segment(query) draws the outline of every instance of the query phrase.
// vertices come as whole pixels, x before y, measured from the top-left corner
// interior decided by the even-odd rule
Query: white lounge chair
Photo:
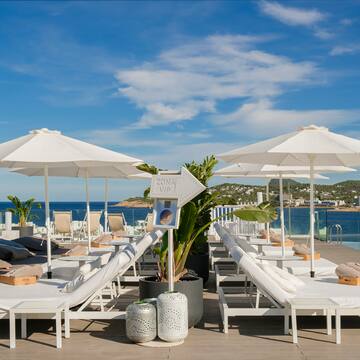
[[[109,213],[108,216],[108,222],[109,228],[112,233],[115,233],[119,231],[123,231],[126,232],[127,230],[127,226],[124,214],[122,213]]]
[[[90,236],[93,237],[99,236],[102,230],[102,227],[100,221],[103,211],[90,211]],[[88,230],[87,225],[87,214],[86,214],[80,230],[80,234],[82,238],[87,239],[87,234]]]
[[[65,338],[70,337],[70,319],[124,319],[125,311],[113,311],[117,299],[111,299],[106,302],[103,298],[103,290],[109,287],[111,283],[135,263],[148,248],[159,241],[163,234],[159,229],[158,231],[146,234],[143,238],[139,239],[135,243],[127,245],[123,250],[119,252],[104,266],[72,292],[65,293],[61,291],[69,281],[58,279],[40,279],[36,284],[29,286],[13,286],[4,284],[0,284],[0,318],[7,318],[10,310],[17,306],[21,302],[31,302],[34,310],[36,310],[36,302],[41,306],[46,302],[51,303],[53,307],[61,304],[65,304],[64,312],[65,326]],[[54,315],[44,314],[36,314],[29,311],[25,318],[54,318]],[[97,305],[100,311],[86,311],[89,305]],[[14,335],[13,331],[9,332]]]
[[[242,250],[231,235],[224,229],[220,226],[216,226],[216,230],[223,240],[225,245],[229,249],[234,260],[256,287],[256,295],[251,294],[236,300],[245,300],[248,304],[249,300],[253,302],[252,306],[238,306],[233,302],[234,296],[239,290],[232,288],[226,289],[221,287],[218,289],[220,310],[223,321],[224,332],[228,332],[228,321],[229,317],[243,316],[283,316],[285,333],[288,334],[289,328],[290,303],[295,299],[307,299],[307,303],[313,301],[313,307],[309,305],[303,315],[327,315],[328,320],[326,324],[330,325],[329,319],[335,313],[331,312],[324,313],[323,309],[319,309],[319,303],[323,300],[330,300],[337,304],[339,308],[337,319],[338,328],[338,332],[340,328],[339,319],[339,315],[347,315],[360,316],[360,287],[338,284],[338,280],[336,276],[331,277],[309,278],[301,278],[304,283],[303,286],[296,287],[295,292],[286,290],[281,286],[278,278],[263,270],[257,261]],[[263,303],[261,299],[266,299],[267,303]],[[282,285],[288,285],[287,282]]]
[[[62,239],[60,240],[68,239],[73,240],[72,214],[72,212],[70,211],[53,211],[53,237],[56,239]]]

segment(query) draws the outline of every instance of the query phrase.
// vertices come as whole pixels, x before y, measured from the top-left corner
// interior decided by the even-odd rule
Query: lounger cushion
[[[95,273],[99,271],[99,268],[95,268],[91,270],[92,271],[81,273],[81,272],[74,277],[74,279],[67,283],[63,289],[62,288],[62,292],[66,293],[70,293],[74,291],[78,288],[85,282],[92,277]]]
[[[24,247],[20,247],[11,245],[6,245],[2,243],[0,245],[0,253],[6,254],[5,255],[5,257],[1,257],[1,259],[6,260],[19,260],[34,256],[34,254]],[[9,255],[9,251],[10,253],[10,258]]]
[[[47,250],[47,241],[39,237],[21,237],[14,240],[13,241],[13,242],[23,246],[32,251],[39,251],[46,252]],[[51,242],[51,250],[56,250],[59,246],[56,242],[52,241]]]
[[[272,265],[265,263],[260,263],[259,265],[262,270],[267,273],[267,275],[271,277],[283,290],[289,293],[296,293],[297,288],[294,284],[289,281],[285,279],[279,274],[277,272],[274,268],[276,267]]]
[[[1,244],[0,247],[0,259],[3,260],[11,260],[12,256],[12,252],[6,247],[1,247]]]

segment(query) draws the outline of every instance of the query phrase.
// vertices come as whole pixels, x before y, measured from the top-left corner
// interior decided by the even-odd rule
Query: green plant
[[[35,216],[31,214],[32,209],[34,205],[35,199],[31,198],[23,202],[16,196],[8,195],[7,197],[10,202],[14,205],[14,208],[8,208],[7,210],[11,212],[14,215],[18,217],[19,224],[20,228],[26,226],[27,222],[35,218]],[[41,209],[41,204],[37,202],[36,206]]]

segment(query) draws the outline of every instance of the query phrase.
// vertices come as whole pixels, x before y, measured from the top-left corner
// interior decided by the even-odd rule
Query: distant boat
[[[116,207],[120,207],[139,208],[152,208],[153,206],[153,204],[152,203],[141,200],[135,199],[137,200],[128,200],[122,201],[116,204],[112,205],[112,206]]]

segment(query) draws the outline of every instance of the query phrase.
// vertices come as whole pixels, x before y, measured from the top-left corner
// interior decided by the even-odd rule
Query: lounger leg
[[[287,309],[286,312],[284,316],[284,334],[287,335],[289,334],[289,314]]]
[[[16,345],[16,320],[14,312],[10,310],[9,313],[9,325],[10,345],[10,349],[15,349]]]
[[[336,344],[341,344],[341,323],[340,310],[338,309],[337,308],[335,312],[336,324]]]
[[[296,344],[298,343],[297,327],[296,310],[297,309],[291,308],[291,313],[292,327],[293,343]]]
[[[260,297],[260,293],[258,289],[256,291],[256,302],[255,307],[258,308],[259,308]]]
[[[21,338],[23,339],[27,338],[27,319],[26,314],[21,314]]]
[[[326,311],[327,323],[327,335],[331,335],[332,333],[332,320],[331,311],[329,310]]]
[[[69,309],[65,309],[64,312],[64,326],[65,338],[70,338],[70,318]]]
[[[224,333],[227,334],[228,332],[228,317],[226,313],[227,312],[224,312],[224,316],[223,323]]]
[[[56,314],[56,346],[57,348],[61,348],[62,346],[62,339],[61,322],[61,311],[57,311]]]

